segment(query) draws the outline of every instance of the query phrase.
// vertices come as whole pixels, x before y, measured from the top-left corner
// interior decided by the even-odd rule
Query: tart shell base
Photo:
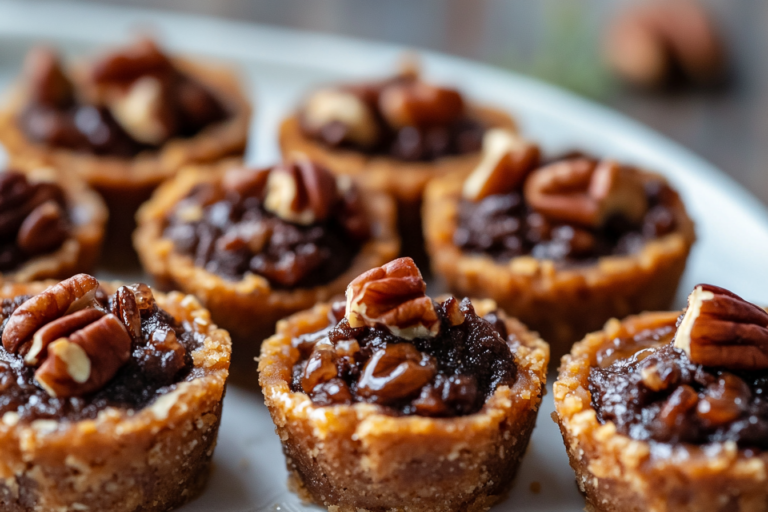
[[[553,358],[558,358],[570,349],[571,344],[590,332],[601,328],[606,320],[644,311],[662,310],[670,307],[695,237],[693,224],[680,202],[673,207],[679,227],[677,231],[646,243],[637,255],[600,257],[593,265],[558,268],[554,262],[523,255],[502,264],[485,255],[464,253],[452,241],[456,229],[462,182],[459,176],[449,176],[433,181],[427,188],[423,213],[425,238],[434,273],[444,278],[453,292],[461,296],[483,296],[495,300],[501,308],[518,318],[551,344]]]
[[[591,334],[574,346],[572,353],[563,358],[558,380],[554,385],[556,412],[553,417],[559,425],[578,486],[586,497],[588,512],[766,512],[768,507],[768,454],[748,454],[733,442],[717,443],[701,446],[686,444],[669,445],[660,443],[655,446],[617,433],[614,423],[601,424],[597,419],[588,388],[589,369],[594,363],[594,355],[599,348],[618,335],[622,324],[612,319],[602,331]],[[648,313],[625,320],[634,323],[637,332],[653,326],[654,319],[669,313]]]
[[[517,349],[518,376],[515,385],[499,387],[480,412],[469,416],[437,419],[415,416],[396,417],[384,414],[378,407],[362,403],[346,406],[317,407],[305,394],[291,392],[289,386],[293,365],[299,358],[297,350],[291,347],[291,339],[297,334],[311,332],[327,325],[328,305],[321,305],[280,322],[277,334],[264,342],[259,366],[262,389],[284,448],[290,475],[290,485],[302,498],[337,512],[382,511],[439,512],[486,510],[503,496],[510,487],[533,430],[544,387],[548,353],[547,345],[514,320],[507,320],[508,332],[517,334],[521,342]],[[496,308],[490,300],[474,303],[479,315]]]
[[[6,413],[0,422],[0,507],[3,511],[26,512],[45,510],[68,511],[169,511],[196,497],[203,489],[207,480],[221,416],[221,410],[230,358],[229,335],[211,323],[208,314],[194,298],[177,293],[167,295],[155,294],[160,305],[175,317],[190,323],[207,335],[204,345],[192,353],[194,368],[190,377],[180,382],[143,409],[133,412],[111,408],[103,409],[95,419],[64,423],[53,420],[16,421]],[[5,297],[32,292],[31,287],[4,286],[0,295]]]

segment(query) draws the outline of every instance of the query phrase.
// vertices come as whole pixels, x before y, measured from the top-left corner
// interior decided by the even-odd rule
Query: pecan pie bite
[[[197,167],[183,170],[175,179],[164,184],[138,214],[139,227],[135,234],[135,245],[145,268],[161,282],[197,296],[211,311],[215,320],[230,331],[236,339],[248,340],[257,352],[259,343],[273,332],[277,320],[341,293],[353,277],[396,256],[399,246],[395,228],[395,211],[393,201],[383,194],[360,190],[349,179],[336,177],[322,167],[304,159],[264,169],[243,168],[234,163],[224,163],[213,169]]]
[[[586,496],[588,510],[603,512],[649,511],[654,512],[765,512],[768,508],[768,399],[768,312],[723,289],[712,285],[698,285],[690,295],[683,316],[677,312],[651,313],[608,322],[603,330],[586,336],[562,361],[558,380],[554,386],[557,419],[579,486]]]
[[[136,208],[160,182],[174,174],[184,164],[217,160],[228,155],[241,155],[245,147],[251,107],[240,88],[237,78],[229,71],[166,55],[151,39],[140,39],[133,44],[66,70],[56,54],[47,48],[35,48],[28,54],[23,77],[0,116],[0,139],[14,160],[23,161],[31,158],[78,174],[105,196],[110,206],[113,222],[124,231],[131,225]]]
[[[314,91],[303,102],[297,112],[283,121],[279,136],[284,157],[289,158],[296,152],[303,153],[337,173],[355,177],[365,186],[392,194],[399,201],[401,234],[407,247],[405,252],[423,251],[419,223],[421,198],[426,183],[432,178],[454,171],[470,172],[479,160],[483,133],[494,126],[515,130],[515,123],[505,112],[468,102],[459,91],[424,81],[415,70],[409,69],[389,79],[336,85]]]
[[[78,272],[91,270],[99,253],[107,219],[107,210],[101,198],[78,178],[67,173],[58,173],[52,169],[37,167],[22,172],[10,169],[0,170],[0,282],[24,282],[48,278],[66,278]]]
[[[437,302],[425,295],[426,284],[411,258],[402,258],[358,276],[347,288],[345,302],[319,304],[278,323],[277,333],[264,342],[259,361],[260,383],[284,450],[290,475],[290,486],[305,499],[339,512],[399,510],[426,511],[487,510],[510,487],[534,426],[545,384],[549,351],[546,343],[497,308],[493,301],[458,301],[454,296]]]
[[[8,511],[70,510],[163,511],[172,509],[195,497],[205,485],[216,440],[230,357],[230,335],[216,327],[195,298],[175,292],[165,295],[154,293],[148,286],[101,283],[88,274],[80,274],[45,288],[46,283],[9,284],[1,288],[2,341],[0,359],[0,509]]]
[[[577,154],[566,156],[542,165],[538,146],[506,130],[489,130],[484,137],[483,160],[465,181],[450,175],[431,182],[425,194],[424,232],[434,272],[445,278],[454,293],[491,298],[553,344],[553,355],[565,354],[573,342],[591,330],[599,329],[607,319],[648,310],[669,308],[695,237],[693,226],[680,199],[663,177],[606,159],[601,160]]]

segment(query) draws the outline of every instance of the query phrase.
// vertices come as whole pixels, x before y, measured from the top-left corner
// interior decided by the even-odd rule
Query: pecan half
[[[599,162],[585,158],[574,158],[555,163],[541,168],[533,172],[526,182],[524,191],[526,200],[535,210],[551,219],[593,227],[600,227],[610,216],[618,214],[635,223],[640,222],[648,209],[648,204],[644,185],[637,170],[621,166],[610,159]]]
[[[272,169],[267,180],[264,207],[276,215],[287,221],[304,225],[309,225],[315,222],[325,220],[332,212],[332,208],[337,204],[339,196],[335,177],[325,168],[312,162],[305,158],[297,158],[296,162],[278,166]]]
[[[52,286],[30,299],[15,310],[8,320],[2,335],[3,346],[8,352],[25,354],[29,349],[33,334],[42,326],[67,314],[83,309],[92,303],[99,286],[98,279],[86,274],[79,274]]]
[[[35,47],[26,55],[24,66],[24,73],[31,101],[36,104],[53,107],[66,107],[74,102],[74,89],[70,81],[66,76],[63,70],[58,57],[52,49],[45,47]]]
[[[370,147],[378,143],[379,129],[373,110],[365,100],[353,90],[347,90],[335,88],[316,90],[306,101],[302,110],[302,122],[305,128],[311,132],[317,132],[332,127],[340,130],[339,141],[348,141],[363,147]]]
[[[688,305],[676,331],[674,345],[686,352],[691,361],[706,366],[722,367],[737,370],[755,370],[768,369],[768,312],[725,289],[712,285],[702,284],[696,286],[688,298]]]
[[[106,314],[100,310],[93,308],[87,308],[48,323],[36,331],[33,336],[31,346],[24,358],[25,363],[30,366],[36,366],[47,357],[47,347],[53,342],[63,337],[66,337],[94,322]]]
[[[346,292],[347,305],[346,310],[346,317],[351,327],[375,326],[382,325],[395,335],[407,339],[435,336],[439,331],[440,324],[433,302],[426,294],[426,285],[420,272],[411,258],[406,257],[397,259],[383,266],[368,271],[359,276],[348,285]]]
[[[222,179],[222,186],[225,192],[230,192],[238,195],[241,197],[261,197],[265,189],[270,172],[269,168],[256,169],[248,168],[235,168],[227,170]]]
[[[440,87],[417,80],[398,80],[384,87],[379,96],[379,108],[384,118],[392,127],[399,128],[407,126],[423,127],[433,125],[447,124],[459,118],[464,112],[464,104],[463,99],[459,92],[453,89]]]
[[[538,146],[521,138],[512,131],[495,128],[487,131],[483,138],[482,159],[478,165],[464,183],[462,192],[463,197],[471,201],[478,201],[490,195],[507,193],[517,189],[523,182],[529,173],[538,163],[540,156]]]
[[[162,52],[154,41],[148,38],[141,38],[131,45],[117,50],[106,55],[94,63],[91,72],[92,79],[98,83],[126,83],[131,82],[145,75],[161,73],[170,70],[173,66],[169,58]]]
[[[135,340],[140,339],[142,335],[141,324],[141,318],[139,309],[134,292],[128,286],[122,286],[116,291],[113,302],[112,313],[122,321],[131,337]]]
[[[152,145],[159,145],[173,135],[176,130],[176,124],[171,102],[168,97],[169,92],[165,83],[153,76],[143,76],[130,85],[127,91],[112,95],[107,101],[110,111],[116,120],[127,133],[137,141]]]
[[[48,346],[48,356],[35,374],[36,381],[53,397],[62,397],[81,396],[99,389],[107,383],[130,357],[131,338],[122,322],[111,313],[73,333],[69,337],[56,340]]]
[[[28,254],[38,254],[50,251],[60,246],[69,236],[69,226],[66,220],[64,211],[57,202],[50,200],[37,207],[25,218],[20,227],[17,236],[17,245]]]

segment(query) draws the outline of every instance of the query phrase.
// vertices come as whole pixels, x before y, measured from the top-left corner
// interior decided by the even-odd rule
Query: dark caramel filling
[[[53,183],[30,183],[24,175],[15,171],[0,172],[0,272],[13,271],[26,262],[35,257],[52,252],[59,248],[70,234],[70,222],[64,193],[60,186]]]
[[[25,365],[23,356],[10,353],[0,345],[0,419],[7,412],[17,413],[20,420],[25,422],[43,419],[75,421],[95,418],[99,412],[108,407],[130,410],[138,410],[146,406],[159,396],[169,391],[168,387],[184,380],[195,377],[190,353],[202,346],[204,336],[179,325],[171,315],[154,304],[149,308],[141,310],[141,337],[133,341],[130,358],[103,388],[87,396],[66,398],[53,398],[35,382],[35,367]],[[10,315],[30,297],[22,296],[13,299],[3,299],[0,303],[4,328]],[[177,334],[175,340],[182,348],[173,350],[161,344],[168,340],[168,336],[153,336],[157,331],[172,330]],[[96,298],[107,310],[111,310],[113,297],[109,297],[104,293],[99,293]]]
[[[156,150],[169,139],[175,137],[184,138],[194,136],[208,126],[226,119],[229,115],[223,103],[202,84],[175,68],[168,59],[158,53],[157,58],[163,58],[161,63],[142,72],[142,66],[148,65],[139,61],[119,61],[120,56],[112,56],[97,64],[102,67],[109,65],[110,76],[102,81],[111,87],[127,89],[138,79],[149,77],[157,80],[162,91],[159,104],[153,113],[167,134],[161,143],[149,143],[136,140],[120,124],[105,105],[91,103],[76,91],[76,87],[52,59],[36,62],[28,89],[32,91],[28,102],[17,117],[18,126],[31,141],[53,147],[58,147],[89,154],[127,158],[148,150]]]
[[[483,136],[487,128],[481,121],[465,114],[456,119],[443,123],[432,123],[422,126],[411,125],[400,127],[395,127],[386,122],[380,108],[379,100],[382,91],[388,86],[409,81],[404,76],[381,82],[348,87],[352,91],[365,101],[371,112],[376,126],[377,138],[372,144],[364,146],[352,142],[349,137],[348,127],[339,122],[330,122],[318,128],[310,129],[300,113],[301,126],[305,135],[331,148],[352,150],[370,155],[383,155],[406,161],[432,161],[443,157],[461,155],[478,152],[481,148]]]
[[[689,443],[698,445],[716,442],[734,441],[742,448],[768,450],[768,374],[760,372],[727,371],[720,368],[712,368],[692,363],[685,353],[672,345],[673,325],[643,332],[633,338],[614,340],[597,354],[598,365],[591,369],[588,383],[599,422],[611,421],[616,425],[618,432],[634,439],[671,443]]]
[[[470,302],[466,299],[459,305],[466,318],[460,325],[451,326],[446,313],[446,303],[436,304],[440,325],[440,334],[431,338],[418,338],[408,341],[394,335],[384,327],[350,328],[344,315],[344,303],[336,303],[330,315],[331,326],[321,331],[296,338],[293,343],[300,350],[301,358],[294,367],[293,391],[307,393],[316,405],[350,404],[360,402],[378,404],[391,414],[450,417],[477,413],[499,385],[511,385],[515,382],[517,369],[511,346],[518,340],[512,335],[508,335],[504,322],[493,312],[482,318],[478,316]]]
[[[501,262],[520,256],[529,255],[539,259],[546,259],[568,264],[575,264],[592,261],[602,256],[631,254],[639,251],[647,241],[675,231],[676,223],[672,207],[676,193],[661,181],[653,181],[645,185],[649,208],[641,223],[633,224],[623,217],[616,216],[610,219],[601,228],[590,228],[551,221],[531,208],[520,191],[489,196],[477,202],[462,200],[459,206],[457,225],[454,235],[454,244],[465,252],[487,254]]]
[[[328,283],[346,271],[368,236],[367,223],[356,190],[351,188],[335,206],[333,214],[323,221],[304,226],[286,221],[264,209],[262,198],[228,192],[209,184],[197,187],[170,215],[164,236],[173,241],[177,251],[192,257],[196,265],[230,280],[239,280],[247,271],[263,276],[276,288],[312,287]],[[197,204],[203,211],[199,220],[189,221],[179,216],[179,212]],[[366,228],[361,230],[351,227],[355,223]]]

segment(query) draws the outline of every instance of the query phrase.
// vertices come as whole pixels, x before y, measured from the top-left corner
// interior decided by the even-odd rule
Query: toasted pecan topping
[[[610,159],[599,162],[584,158],[574,158],[555,163],[538,169],[531,174],[525,185],[525,198],[532,208],[550,219],[593,227],[599,227],[612,216],[618,214],[635,223],[640,222],[648,209],[648,205],[644,185],[637,170],[622,166]]]
[[[713,285],[704,284],[696,286],[688,298],[688,306],[679,324],[675,337],[675,346],[685,351],[691,361],[706,366],[713,366],[744,370],[757,370],[768,369],[768,313],[761,308],[746,301],[729,291]]]
[[[351,327],[355,327],[383,325],[395,335],[407,339],[435,336],[439,331],[439,322],[433,302],[426,294],[426,285],[419,270],[411,258],[398,258],[387,264],[364,273],[352,281],[347,288],[346,293],[347,302],[346,317]]]
[[[332,213],[333,206],[338,202],[339,196],[335,177],[327,169],[304,158],[298,158],[295,163],[277,166],[271,170],[266,185],[265,208],[285,220],[299,224],[307,225],[324,220]]]
[[[520,137],[512,131],[498,128],[489,130],[484,135],[481,161],[464,183],[462,193],[465,198],[472,201],[478,201],[490,195],[508,193],[518,188],[531,170],[539,161],[539,150],[536,145]]]
[[[363,98],[353,90],[334,88],[316,90],[306,101],[303,110],[303,121],[307,129],[311,131],[320,131],[325,127],[333,124],[338,126],[343,131],[342,138],[363,147],[369,147],[374,145],[378,142],[379,128],[373,111]]]
[[[387,85],[382,91],[379,97],[379,107],[383,116],[392,127],[414,126],[419,127],[434,125],[447,124],[461,117],[464,112],[464,102],[460,93],[453,89],[440,87],[418,80],[400,80]]]

